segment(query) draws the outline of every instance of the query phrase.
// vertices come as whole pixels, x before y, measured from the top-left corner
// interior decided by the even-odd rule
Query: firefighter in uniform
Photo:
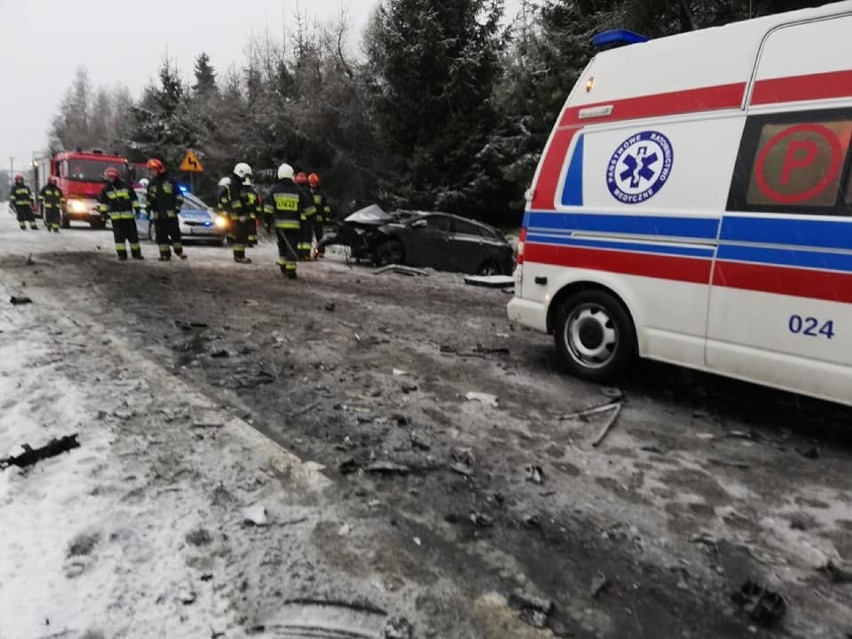
[[[181,239],[178,214],[184,204],[184,198],[176,181],[168,176],[162,162],[156,158],[150,158],[146,164],[150,177],[147,189],[147,204],[149,216],[154,225],[155,231],[155,240],[158,246],[161,261],[170,261],[172,249],[180,259],[186,259]]]
[[[10,195],[10,204],[16,213],[18,223],[21,230],[26,230],[28,222],[31,230],[39,230],[33,213],[34,203],[32,191],[25,183],[22,175],[16,175]]]
[[[271,188],[266,198],[264,209],[266,230],[270,233],[274,226],[277,238],[279,255],[278,264],[283,274],[292,279],[297,278],[298,244],[303,235],[302,225],[308,211],[314,207],[310,198],[294,181],[294,169],[286,163],[279,166],[277,174],[278,180]]]
[[[255,220],[260,212],[260,199],[252,184],[252,169],[247,163],[241,162],[234,167],[234,177],[230,189],[230,195],[229,212],[235,238],[233,248],[234,261],[240,263],[251,263],[250,259],[246,257],[245,251],[249,241],[250,231],[250,224],[256,224]]]
[[[320,257],[324,256],[324,247],[319,246],[324,234],[324,224],[331,222],[331,209],[327,199],[319,187],[320,179],[317,173],[311,173],[308,177],[308,181],[313,201],[316,211],[314,218],[315,223],[313,231],[316,235],[317,247],[315,255]]]
[[[127,250],[125,242],[130,244],[131,254],[134,259],[143,259],[141,251],[135,217],[140,208],[135,191],[121,180],[119,171],[114,167],[108,167],[104,172],[105,185],[98,196],[99,208],[102,215],[108,215],[111,221],[118,258],[123,261],[127,260]]]
[[[65,203],[65,198],[63,193],[56,183],[57,181],[56,176],[52,175],[48,179],[48,184],[43,187],[39,193],[38,199],[41,205],[47,230],[59,233],[61,209]]]
[[[236,240],[233,231],[233,226],[230,221],[230,212],[231,190],[232,179],[228,175],[220,179],[218,183],[217,208],[217,213],[228,219],[227,239],[232,243]]]
[[[314,221],[315,208],[309,212],[305,212],[301,220],[302,228],[302,234],[296,247],[300,260],[304,261],[310,259],[312,244],[312,237]],[[306,173],[302,172],[298,172],[294,178],[296,185],[305,196],[311,199],[312,197],[308,184],[308,179]]]

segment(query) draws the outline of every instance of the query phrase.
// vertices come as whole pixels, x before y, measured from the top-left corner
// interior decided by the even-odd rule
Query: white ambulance
[[[547,144],[528,195],[515,280],[515,295],[507,307],[510,320],[553,335],[571,373],[601,382],[623,374],[635,355],[703,370],[852,405],[852,191],[850,141],[852,134],[852,3],[848,1],[610,49],[595,56],[568,98]]]

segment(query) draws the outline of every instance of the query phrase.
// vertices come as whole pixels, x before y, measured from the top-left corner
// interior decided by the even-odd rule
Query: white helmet
[[[246,163],[242,162],[237,164],[234,168],[234,174],[236,175],[245,182],[247,180],[252,176],[252,168]]]
[[[293,179],[294,175],[294,170],[292,166],[286,163],[282,163],[278,168],[278,172],[277,173],[278,179]]]
[[[220,179],[218,183],[218,187],[222,188],[223,187],[228,187],[231,185],[231,181],[230,177],[225,176]]]
[[[141,187],[147,187],[149,184],[149,182],[148,178],[143,178],[139,180],[139,183]]]

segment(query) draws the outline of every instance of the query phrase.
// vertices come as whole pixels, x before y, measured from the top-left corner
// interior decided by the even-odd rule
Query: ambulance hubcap
[[[606,365],[614,356],[618,340],[618,335],[613,321],[603,306],[596,304],[584,304],[574,309],[565,325],[565,341],[572,358],[584,367],[599,368]]]

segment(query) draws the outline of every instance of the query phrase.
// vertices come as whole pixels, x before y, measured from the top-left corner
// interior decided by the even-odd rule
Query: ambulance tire
[[[588,290],[576,293],[564,301],[556,311],[554,326],[555,344],[570,373],[577,377],[596,382],[608,382],[616,380],[626,373],[635,355],[635,330],[631,319],[620,301],[610,294],[600,290]]]

